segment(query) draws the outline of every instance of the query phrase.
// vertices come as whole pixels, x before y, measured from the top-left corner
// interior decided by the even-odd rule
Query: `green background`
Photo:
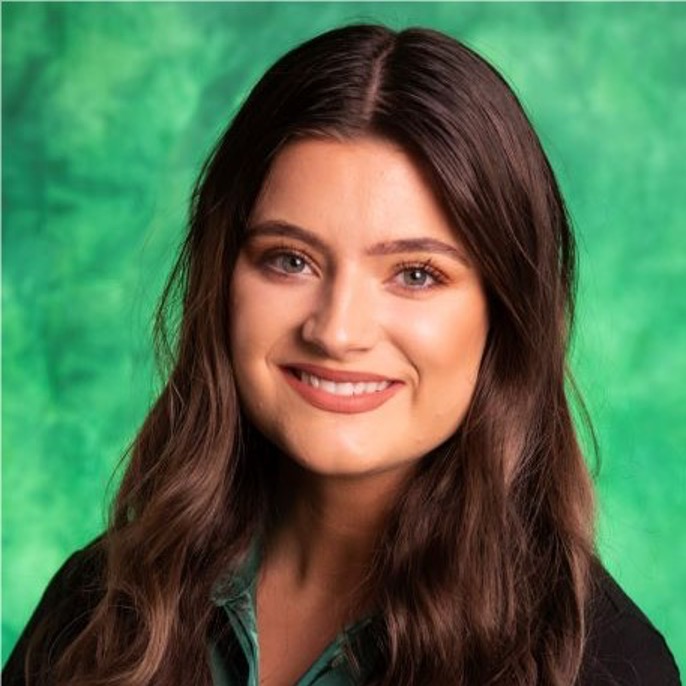
[[[686,438],[682,388],[686,378],[684,194],[686,190],[686,5],[671,4],[197,3],[4,3],[2,7],[3,221],[3,659],[7,655],[47,581],[68,553],[84,544],[102,528],[113,468],[142,420],[156,386],[149,345],[150,313],[182,232],[190,185],[213,141],[264,68],[287,49],[311,35],[344,22],[381,20],[395,27],[418,24],[439,28],[468,42],[501,69],[527,106],[562,183],[578,233],[582,266],[578,327],[572,362],[600,437],[601,463],[598,478],[599,546],[608,567],[667,637],[683,670],[686,663],[686,614],[681,600],[686,580],[686,473],[682,456]]]

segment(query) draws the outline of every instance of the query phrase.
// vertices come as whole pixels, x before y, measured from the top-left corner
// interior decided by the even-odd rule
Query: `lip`
[[[404,384],[402,382],[378,375],[364,372],[351,372],[329,369],[307,364],[290,365],[281,368],[287,383],[305,400],[316,408],[334,413],[351,414],[371,411],[381,406],[397,393]],[[374,382],[387,381],[391,383],[386,389],[367,394],[348,396],[337,396],[303,382],[295,375],[294,370],[303,371],[331,381],[340,382],[353,382],[370,381]]]
[[[388,381],[393,383],[394,379],[369,372],[335,370],[308,363],[297,363],[299,364],[287,365],[284,368],[288,370],[297,370],[305,372],[327,380],[344,383],[345,382],[361,382],[365,381],[378,382]]]

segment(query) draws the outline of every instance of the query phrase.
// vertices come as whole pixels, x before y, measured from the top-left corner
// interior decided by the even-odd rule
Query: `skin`
[[[395,493],[420,458],[453,434],[463,419],[472,397],[488,331],[487,301],[480,278],[425,178],[405,151],[379,138],[362,138],[351,140],[310,139],[288,144],[276,158],[252,214],[248,238],[238,260],[231,282],[231,352],[241,401],[252,422],[289,457],[282,462],[283,517],[267,543],[258,586],[258,615],[263,683],[292,683],[343,625],[346,603],[362,580],[374,542]],[[329,370],[373,374],[394,382],[389,399],[374,409],[350,412],[318,407],[294,388],[291,369],[307,363]],[[297,631],[297,646],[283,639]],[[283,665],[293,665],[291,675]]]

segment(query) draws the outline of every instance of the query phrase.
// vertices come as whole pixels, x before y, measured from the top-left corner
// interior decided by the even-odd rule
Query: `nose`
[[[311,310],[303,324],[301,334],[304,341],[315,348],[322,354],[333,359],[343,360],[352,353],[370,349],[376,341],[378,332],[378,319],[373,295],[363,281],[354,274],[342,274],[323,285]]]

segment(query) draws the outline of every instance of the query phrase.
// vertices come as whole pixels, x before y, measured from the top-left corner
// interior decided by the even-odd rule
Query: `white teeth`
[[[390,381],[374,382],[344,382],[340,383],[320,378],[312,374],[305,372],[299,372],[300,379],[305,383],[315,388],[319,388],[330,394],[348,397],[355,395],[369,394],[379,392],[384,390],[390,386]]]
[[[337,388],[338,385],[336,383],[326,380],[321,379],[320,384],[320,388],[325,391],[329,393],[336,394]]]

